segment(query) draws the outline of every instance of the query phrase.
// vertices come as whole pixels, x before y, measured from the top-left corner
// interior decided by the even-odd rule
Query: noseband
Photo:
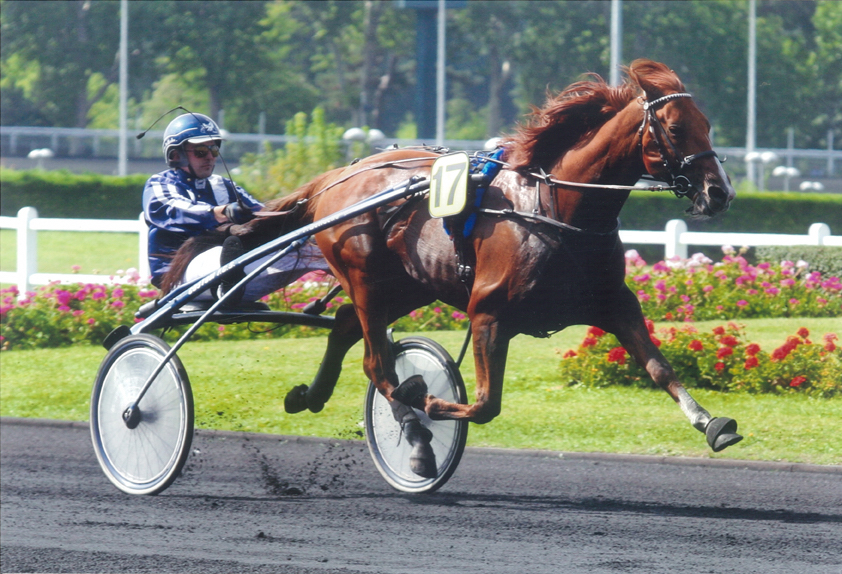
[[[640,151],[643,155],[643,134],[648,122],[649,131],[655,141],[660,157],[668,176],[668,183],[672,192],[678,197],[685,197],[695,190],[689,179],[683,173],[694,161],[709,157],[720,158],[714,150],[709,150],[688,156],[684,156],[680,161],[681,154],[668,136],[663,126],[656,116],[655,111],[659,106],[669,101],[680,98],[693,98],[689,92],[669,94],[651,101],[640,98],[644,112],[642,122],[638,131]],[[668,145],[671,153],[665,153]]]

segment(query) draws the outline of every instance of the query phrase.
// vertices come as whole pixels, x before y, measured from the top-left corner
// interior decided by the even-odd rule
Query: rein
[[[263,211],[255,212],[255,216],[263,218],[287,215],[291,214],[301,206],[332,188],[362,173],[373,170],[391,167],[399,164],[434,159],[430,157],[418,157],[414,158],[408,158],[400,160],[395,160],[365,167],[353,172],[342,178],[333,182],[310,196],[296,202],[293,208],[288,210],[275,212],[271,211]]]

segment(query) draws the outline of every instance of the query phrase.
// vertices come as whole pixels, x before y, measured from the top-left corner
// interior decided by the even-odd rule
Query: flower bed
[[[827,333],[818,341],[812,341],[808,330],[802,327],[795,335],[789,336],[783,344],[770,352],[761,349],[758,344],[746,342],[742,327],[732,322],[704,334],[689,324],[679,328],[672,327],[655,330],[653,322],[647,320],[651,338],[671,363],[680,381],[687,386],[723,390],[743,390],[753,392],[799,392],[828,397],[842,393],[842,350],[837,334]],[[645,370],[635,363],[614,336],[592,326],[577,349],[568,351],[563,355],[560,372],[563,383],[600,387],[615,385],[650,387],[654,385]]]
[[[1,294],[0,321],[2,349],[25,349],[66,346],[79,343],[100,344],[107,334],[119,325],[129,325],[135,323],[134,313],[141,305],[157,297],[159,292],[151,286],[140,285],[136,270],[130,270],[124,274],[118,271],[125,285],[103,285],[83,284],[67,285],[51,284],[27,293],[25,299],[19,300],[17,288],[4,289]],[[204,324],[191,339],[196,341],[228,339],[269,338],[288,336],[298,337],[326,334],[325,329],[269,323],[246,323],[226,325]],[[328,276],[314,272],[285,288],[262,299],[273,309],[299,311],[312,301],[321,298],[328,290],[331,284]],[[458,311],[441,303],[414,311],[396,323],[396,328],[405,331],[444,330],[464,329],[467,325],[467,317]],[[326,314],[332,314],[338,306],[348,301],[346,297],[339,296],[329,303]],[[189,327],[181,326],[169,331],[168,338],[177,337]]]
[[[723,260],[715,264],[705,256],[697,254],[686,260],[676,259],[657,263],[651,267],[633,250],[626,252],[626,283],[637,296],[645,316],[657,321],[725,320],[745,318],[810,317],[825,317],[842,316],[842,283],[838,277],[824,277],[818,272],[806,272],[807,263],[786,261],[777,264],[767,262],[751,265],[731,247],[725,246]]]

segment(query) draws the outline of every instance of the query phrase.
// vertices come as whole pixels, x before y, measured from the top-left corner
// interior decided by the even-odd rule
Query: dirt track
[[[100,472],[85,427],[32,425],[3,420],[2,435],[2,565],[2,572],[289,572],[558,573],[817,573],[840,574],[842,567],[842,469],[756,465],[700,466],[676,459],[663,464],[637,457],[575,457],[469,449],[454,477],[438,494],[411,496],[394,492],[378,475],[362,442],[282,440],[278,437],[198,432],[185,474],[158,497],[135,497],[119,493]]]

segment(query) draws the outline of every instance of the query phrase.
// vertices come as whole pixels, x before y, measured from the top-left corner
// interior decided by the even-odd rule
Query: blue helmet
[[[176,161],[170,157],[171,151],[181,148],[186,141],[195,144],[222,140],[220,130],[216,123],[208,116],[197,113],[187,113],[179,116],[170,122],[165,131],[163,139],[163,151],[165,160],[170,167],[182,167],[187,165],[186,155],[182,153],[180,159]]]

